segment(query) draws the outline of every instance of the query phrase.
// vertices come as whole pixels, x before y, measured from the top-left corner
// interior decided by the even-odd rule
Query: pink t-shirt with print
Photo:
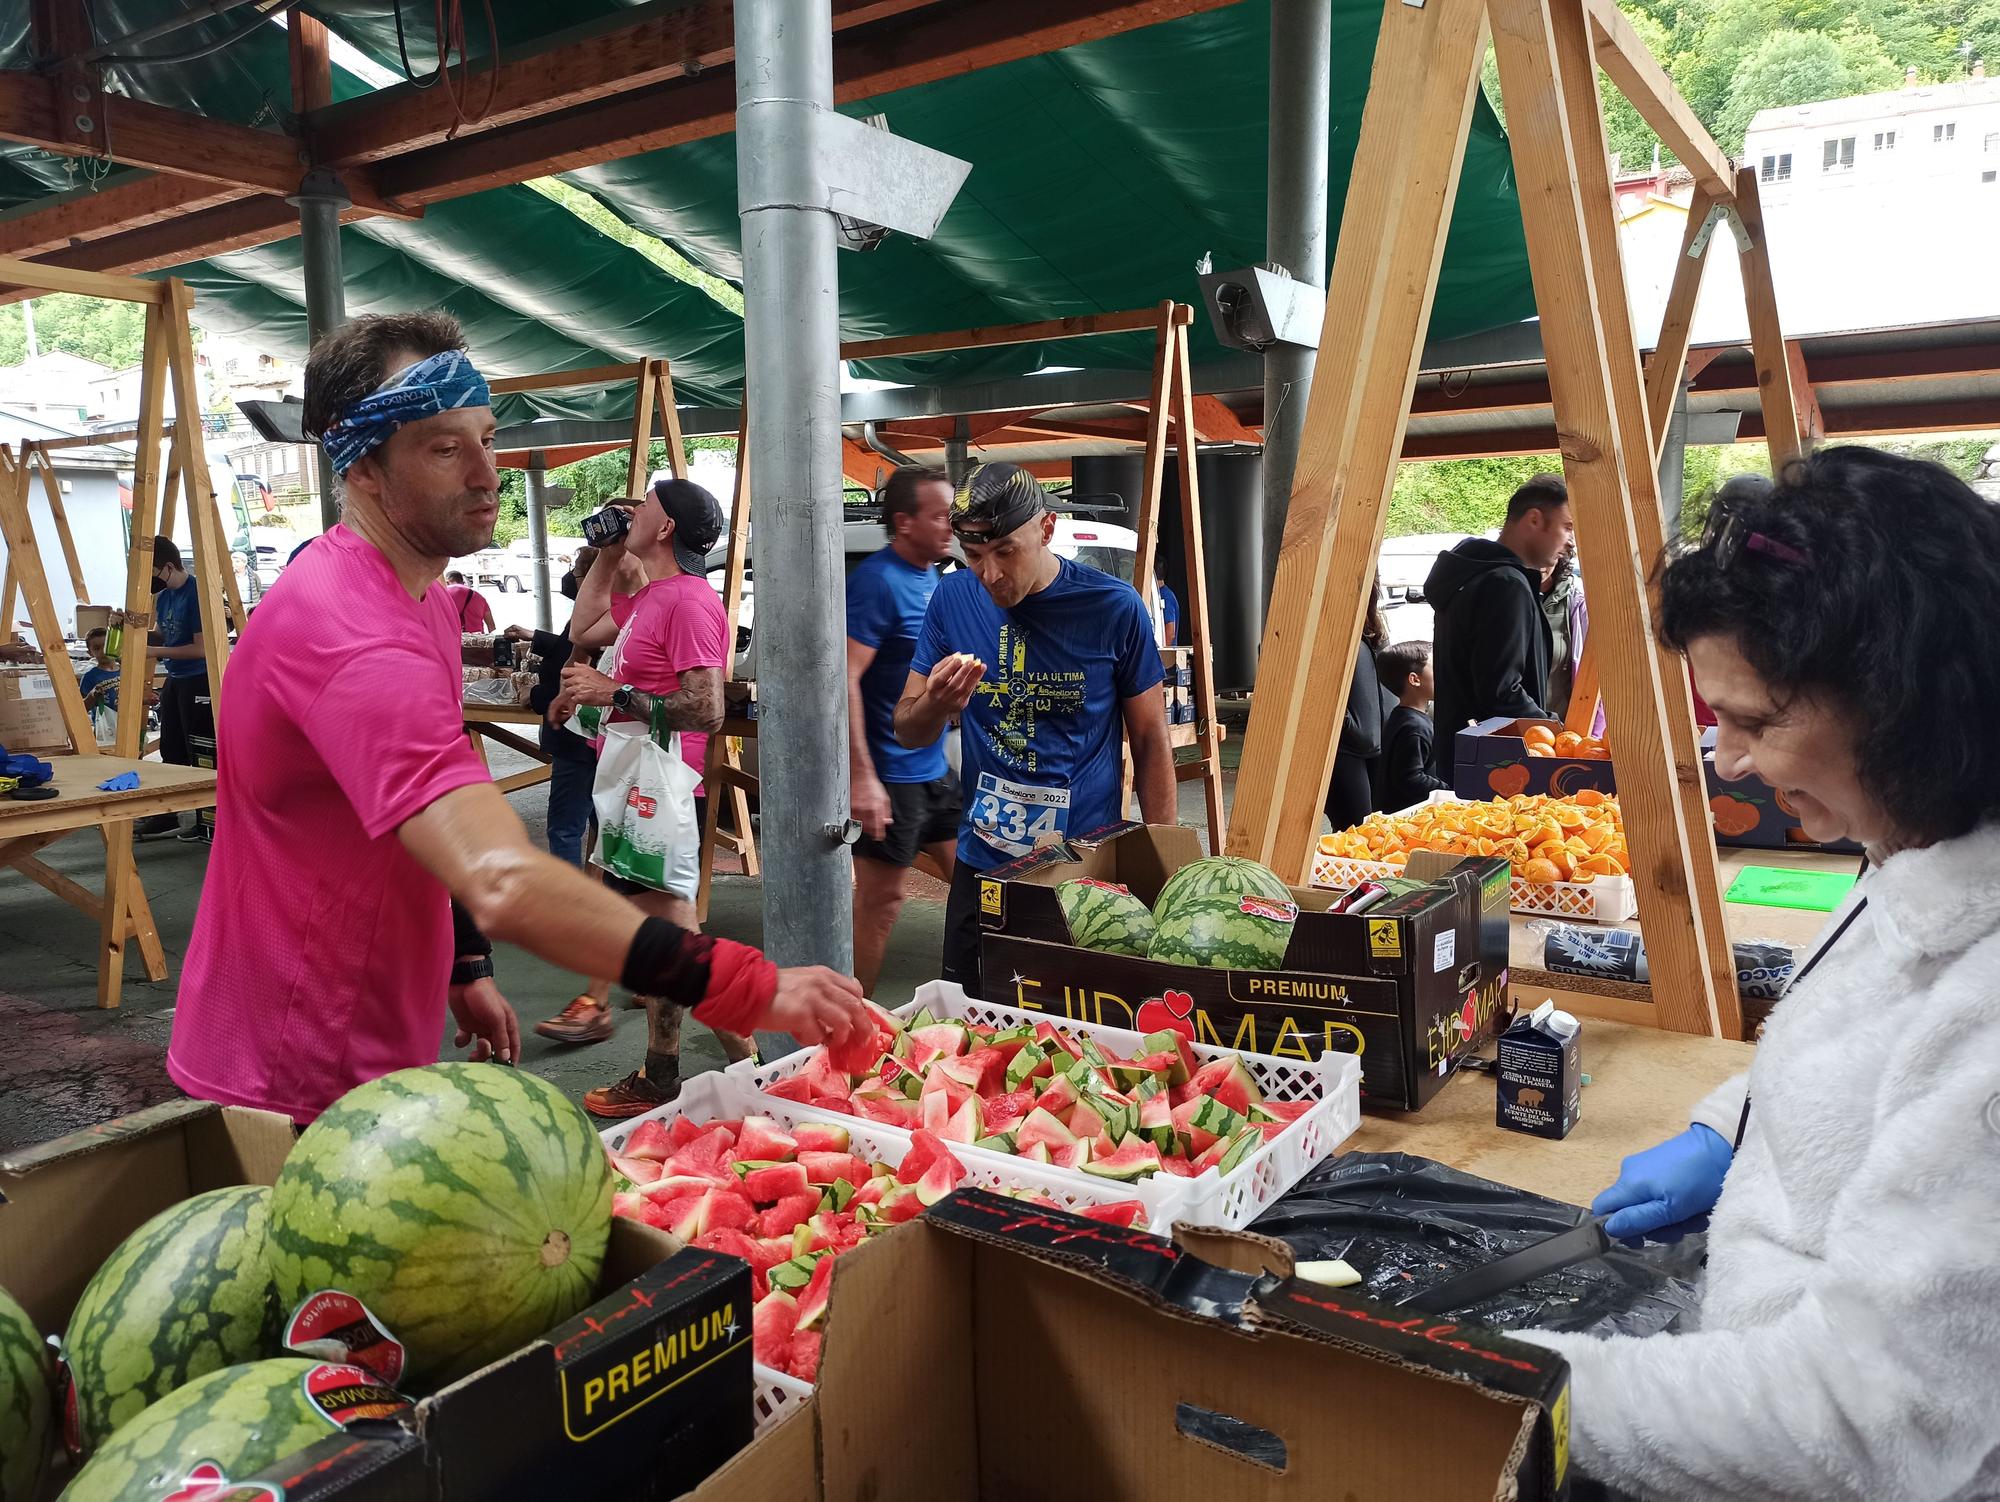
[[[445,1020],[453,941],[448,892],[399,843],[397,828],[446,793],[490,776],[462,732],[459,625],[442,584],[412,600],[379,550],[339,525],[300,554],[258,604],[230,658],[219,726],[217,831],[180,985],[167,1065],[173,1080],[195,1097],[268,1109],[308,1122],[349,1088],[393,1070],[436,1062]]]
[[[684,573],[653,581],[635,595],[613,595],[610,612],[620,628],[606,673],[618,682],[652,695],[671,694],[680,688],[680,674],[694,668],[723,668],[727,660],[727,619],[718,595],[705,579]],[[706,733],[682,732],[682,758],[697,771],[705,770]]]

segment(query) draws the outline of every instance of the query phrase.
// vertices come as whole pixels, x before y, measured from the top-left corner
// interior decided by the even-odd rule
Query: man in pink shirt
[[[754,949],[688,932],[638,909],[536,847],[461,735],[458,625],[438,576],[445,562],[488,544],[498,510],[490,398],[451,318],[423,313],[358,319],[318,342],[307,364],[305,418],[343,480],[343,521],[288,569],[286,584],[263,601],[232,657],[222,712],[218,832],[182,977],[167,1064],[175,1081],[197,1097],[279,1111],[306,1123],[351,1087],[392,1070],[435,1062],[447,1007],[474,1058],[518,1058],[518,1021],[492,980],[489,933],[572,970],[618,974],[631,989],[672,999],[711,1025],[746,1032],[759,1025],[837,1041],[869,1025],[856,983],[817,966],[780,971]]]
[[[463,572],[454,570],[444,574],[445,594],[450,603],[462,634],[490,633],[494,627],[494,618],[489,604],[479,592],[472,588]]]
[[[706,580],[706,558],[725,526],[719,503],[706,489],[689,481],[663,477],[628,507],[631,518],[625,538],[609,545],[580,587],[571,622],[572,639],[586,646],[610,644],[608,674],[578,662],[566,667],[558,710],[577,703],[607,707],[614,718],[649,722],[656,702],[668,729],[680,731],[681,756],[694,770],[704,770],[708,738],[723,722],[722,684],[728,655],[728,626],[720,600]],[[648,993],[649,1039],[644,1067],[619,1082],[587,1093],[584,1104],[593,1114],[615,1119],[645,1113],[677,1093],[682,1006]],[[536,1030],[569,1042],[594,1042],[612,1032],[609,1008],[584,995]],[[697,922],[693,901],[672,893],[650,891],[608,873],[605,882],[645,910],[692,931]],[[725,1030],[718,1039],[731,1060],[750,1056],[748,1041]],[[698,786],[696,827],[701,828],[705,802]]]

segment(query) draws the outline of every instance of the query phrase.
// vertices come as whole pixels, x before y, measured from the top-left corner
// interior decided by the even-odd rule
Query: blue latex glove
[[[1609,1215],[1605,1232],[1617,1240],[1639,1237],[1711,1210],[1719,1197],[1733,1154],[1730,1144],[1708,1126],[1695,1124],[1682,1134],[1623,1160],[1618,1181],[1596,1197],[1591,1206],[1593,1214]]]
[[[99,790],[112,792],[134,790],[140,786],[137,772],[127,770],[97,784]]]

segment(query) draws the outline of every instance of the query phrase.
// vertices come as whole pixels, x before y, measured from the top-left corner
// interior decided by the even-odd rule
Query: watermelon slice
[[[855,1105],[857,1113],[865,1119],[910,1130],[919,1127],[923,1121],[919,1101],[904,1099],[880,1099],[866,1100],[856,1098]]]
[[[915,1184],[935,1164],[941,1161],[949,1163],[955,1180],[963,1175],[963,1168],[939,1136],[920,1129],[913,1136],[911,1146],[896,1170],[896,1182],[906,1185]]]
[[[769,1205],[790,1197],[800,1196],[809,1192],[812,1182],[804,1163],[792,1162],[756,1169],[742,1179],[742,1189],[758,1204]]]
[[[1163,1170],[1164,1164],[1160,1151],[1152,1143],[1135,1139],[1126,1142],[1110,1155],[1102,1158],[1094,1156],[1081,1166],[1083,1172],[1100,1177],[1124,1181],[1132,1181]]]
[[[1000,1131],[1025,1118],[1035,1105],[1035,1095],[1031,1089],[1023,1088],[992,1096],[985,1102],[985,1119],[988,1131]]]
[[[792,1377],[809,1382],[816,1382],[822,1349],[823,1334],[818,1329],[797,1331],[790,1343],[789,1364],[784,1368]]]
[[[739,1190],[718,1188],[709,1191],[702,1213],[704,1231],[730,1229],[741,1231],[756,1224],[759,1213],[747,1194]]]
[[[796,1226],[819,1212],[822,1197],[815,1191],[809,1190],[802,1193],[783,1197],[760,1215],[758,1225],[759,1236],[771,1238],[791,1235]]]
[[[1062,1120],[1050,1111],[1039,1106],[1028,1114],[1016,1132],[1017,1149],[1025,1155],[1033,1146],[1041,1145],[1052,1154],[1058,1149],[1070,1147],[1077,1141],[1076,1135]]]
[[[943,1092],[933,1092],[925,1095],[920,1103],[921,1109],[920,1119],[923,1130],[942,1136],[947,1129],[953,1110],[952,1103]]]
[[[753,1351],[757,1361],[782,1371],[790,1369],[792,1340],[799,1321],[799,1310],[796,1300],[787,1293],[774,1289],[756,1304],[753,1315]]]
[[[957,1161],[948,1155],[932,1163],[914,1185],[919,1204],[925,1207],[938,1203],[956,1189],[963,1172]]]
[[[869,1175],[867,1162],[851,1153],[802,1152],[798,1156],[798,1165],[804,1169],[809,1183],[816,1185],[829,1185],[843,1178],[852,1185],[866,1180]]]
[[[813,1268],[812,1275],[805,1288],[797,1297],[798,1313],[798,1328],[809,1329],[819,1324],[826,1312],[835,1259],[828,1257],[820,1260]]]
[[[921,1028],[913,1028],[910,1033],[913,1045],[930,1048],[947,1057],[954,1057],[964,1052],[968,1045],[968,1031],[964,1023],[952,1019]]]
[[[919,1216],[926,1207],[919,1195],[917,1184],[900,1184],[886,1192],[879,1207],[880,1219],[886,1226],[900,1224]]]
[[[676,1152],[704,1134],[705,1128],[700,1124],[685,1116],[677,1116],[669,1124],[667,1128],[668,1145],[671,1152]]]
[[[1248,1067],[1239,1055],[1231,1054],[1206,1063],[1190,1077],[1187,1087],[1191,1094],[1211,1096],[1237,1114],[1247,1114],[1253,1101],[1261,1101],[1262,1093]]]
[[[1069,1038],[1047,1021],[1036,1023],[1034,1037],[1035,1043],[1053,1060],[1060,1057],[1075,1058],[1079,1056],[1079,1051]]]
[[[1020,1144],[1017,1133],[1016,1155],[1027,1161],[1046,1165],[1051,1162],[1051,1152],[1046,1140],[1038,1141],[1025,1145]]]
[[[1036,1103],[1041,1109],[1057,1116],[1066,1117],[1078,1103],[1081,1097],[1076,1087],[1067,1076],[1057,1076],[1041,1091]]]
[[[887,1042],[873,1027],[851,1033],[843,1042],[825,1044],[825,1051],[833,1068],[841,1073],[851,1077],[871,1073],[885,1050]]]
[[[623,1155],[627,1157],[662,1162],[673,1154],[675,1148],[669,1137],[667,1127],[662,1121],[655,1119],[640,1122],[624,1146]]]
[[[822,1048],[814,1053],[800,1072],[800,1078],[804,1079],[815,1100],[844,1099],[850,1096],[853,1087],[850,1075],[836,1067]]]
[[[967,1098],[952,1115],[940,1134],[945,1140],[968,1144],[975,1142],[985,1134],[983,1100],[975,1095]]]
[[[1051,1149],[1050,1165],[1054,1167],[1071,1170],[1080,1170],[1091,1160],[1092,1142],[1086,1139],[1080,1139],[1066,1146]]]
[[[810,1083],[801,1075],[792,1075],[764,1082],[761,1092],[774,1098],[787,1100],[802,1104],[811,1104],[815,1100]]]
[[[612,1204],[612,1215],[643,1221],[647,1201],[644,1196],[629,1192],[614,1193]]]
[[[1201,1065],[1189,1040],[1174,1029],[1163,1029],[1148,1034],[1141,1040],[1140,1051],[1142,1056],[1153,1056],[1168,1052],[1174,1053],[1178,1059],[1167,1080],[1168,1085],[1184,1084]]]
[[[988,1135],[977,1139],[972,1145],[984,1150],[1012,1156],[1015,1152],[1015,1139],[1011,1134],[1000,1133]]]
[[[735,1155],[739,1163],[745,1159],[781,1162],[791,1159],[798,1149],[795,1139],[784,1132],[776,1120],[764,1116],[746,1116],[735,1145]]]
[[[1095,1138],[1105,1133],[1106,1125],[1104,1118],[1088,1101],[1082,1101],[1072,1109],[1067,1119],[1067,1124],[1072,1132],[1080,1138]]]
[[[1103,1223],[1126,1228],[1145,1226],[1144,1206],[1141,1201],[1134,1199],[1105,1204],[1080,1207],[1077,1213],[1083,1217]]]
[[[1010,1089],[1018,1089],[1033,1079],[1046,1077],[1050,1072],[1049,1058],[1046,1052],[1032,1042],[1027,1042],[1016,1051],[1010,1060],[1004,1077],[1006,1086]]]
[[[1164,1153],[1172,1151],[1177,1137],[1177,1131],[1168,1097],[1162,1092],[1139,1102],[1136,1129],[1137,1135],[1151,1142]]]
[[[1291,1101],[1261,1100],[1253,1103],[1248,1113],[1251,1121],[1258,1123],[1277,1123],[1288,1124],[1299,1119],[1313,1109],[1315,1101]]]
[[[1257,1150],[1263,1145],[1264,1138],[1257,1128],[1249,1127],[1224,1142],[1222,1155],[1217,1165],[1221,1173],[1227,1174],[1239,1167]]]
[[[850,1151],[851,1137],[849,1129],[843,1125],[821,1122],[806,1122],[798,1125],[792,1133],[798,1152],[825,1152],[844,1153]]]
[[[661,1161],[613,1155],[610,1160],[614,1170],[636,1185],[650,1184],[661,1177],[664,1170]]]
[[[1218,1140],[1234,1137],[1248,1126],[1247,1119],[1213,1097],[1202,1096],[1173,1109],[1172,1118],[1176,1129],[1188,1143],[1190,1153],[1200,1155]]]

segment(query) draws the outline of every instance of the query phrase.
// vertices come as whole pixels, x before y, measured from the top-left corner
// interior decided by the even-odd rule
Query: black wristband
[[[492,960],[490,955],[473,958],[462,958],[455,959],[449,983],[454,986],[468,985],[478,980],[492,978],[495,973]]]
[[[621,972],[621,983],[636,995],[656,997],[690,1009],[705,999],[709,981],[709,954],[713,945],[712,938],[687,931],[664,919],[652,915],[644,918],[632,941]]]
[[[482,933],[465,907],[455,899],[451,903],[454,934],[453,956],[480,955],[489,957],[492,952],[492,944]]]

